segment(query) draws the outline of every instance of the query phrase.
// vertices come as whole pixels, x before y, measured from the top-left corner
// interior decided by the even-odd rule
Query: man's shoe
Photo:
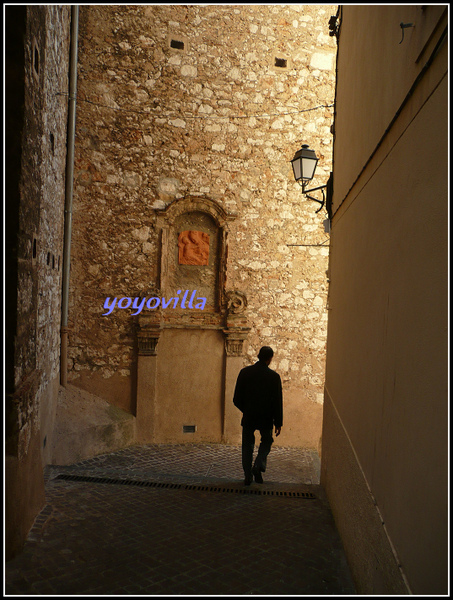
[[[248,475],[250,476],[246,476],[244,480],[244,485],[246,486],[250,486],[253,480],[253,479],[252,475]]]
[[[253,467],[252,472],[256,483],[258,483],[262,484],[263,482],[263,478],[261,472],[257,467]]]

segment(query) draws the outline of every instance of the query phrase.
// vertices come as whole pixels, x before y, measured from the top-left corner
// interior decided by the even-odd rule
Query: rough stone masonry
[[[81,5],[80,24],[75,187],[71,267],[69,381],[128,410],[134,410],[135,322],[129,310],[117,310],[102,318],[105,297],[149,297],[157,293],[160,275],[158,212],[179,199],[193,197],[210,199],[230,215],[224,288],[246,295],[249,332],[243,365],[254,362],[260,345],[271,345],[275,352],[273,367],[282,375],[286,406],[286,445],[318,446],[321,428],[327,313],[328,234],[323,231],[324,210],[316,215],[317,204],[305,199],[293,177],[290,161],[303,142],[316,151],[319,161],[312,187],[325,184],[331,171],[336,41],[329,36],[328,19],[337,12],[336,5]]]

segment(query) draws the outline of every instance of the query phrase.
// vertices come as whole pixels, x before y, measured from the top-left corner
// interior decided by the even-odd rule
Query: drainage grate
[[[299,498],[308,499],[316,499],[316,496],[310,492],[265,490],[245,488],[234,488],[226,486],[189,484],[182,484],[166,482],[159,482],[136,480],[101,477],[82,475],[60,474],[54,479],[61,480],[92,483],[97,483],[146,487],[189,490],[200,491],[225,492],[229,493],[250,494]]]

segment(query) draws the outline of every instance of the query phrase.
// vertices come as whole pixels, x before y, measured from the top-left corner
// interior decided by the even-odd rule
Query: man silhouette
[[[242,464],[245,477],[244,481],[245,485],[250,485],[254,476],[256,483],[263,483],[262,473],[266,471],[267,458],[274,440],[272,436],[274,425],[276,436],[280,435],[283,418],[282,386],[280,375],[268,367],[274,355],[272,348],[265,346],[260,349],[258,356],[258,362],[241,370],[237,379],[233,400],[234,405],[243,413],[241,422],[242,428]],[[260,430],[261,440],[256,459],[252,466],[256,430]]]

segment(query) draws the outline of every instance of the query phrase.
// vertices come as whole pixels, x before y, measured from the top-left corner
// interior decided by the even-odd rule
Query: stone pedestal
[[[230,356],[226,355],[225,380],[225,400],[223,420],[223,429],[222,442],[228,444],[237,445],[241,443],[242,434],[241,419],[241,412],[233,405],[233,398],[235,386],[238,374],[244,365],[242,356]]]
[[[238,292],[231,292],[227,294],[228,302],[228,312],[226,322],[227,327],[223,330],[225,337],[225,377],[223,427],[222,441],[225,443],[236,445],[241,443],[242,433],[241,423],[242,413],[233,405],[233,398],[237,377],[240,371],[244,366],[244,344],[250,331],[245,314],[245,310],[247,302],[245,296]]]
[[[155,416],[157,397],[157,345],[161,332],[161,325],[159,316],[153,315],[149,317],[144,316],[139,318],[139,329],[137,334],[138,348],[137,387],[136,426],[137,441],[141,443],[153,443],[155,435]]]

